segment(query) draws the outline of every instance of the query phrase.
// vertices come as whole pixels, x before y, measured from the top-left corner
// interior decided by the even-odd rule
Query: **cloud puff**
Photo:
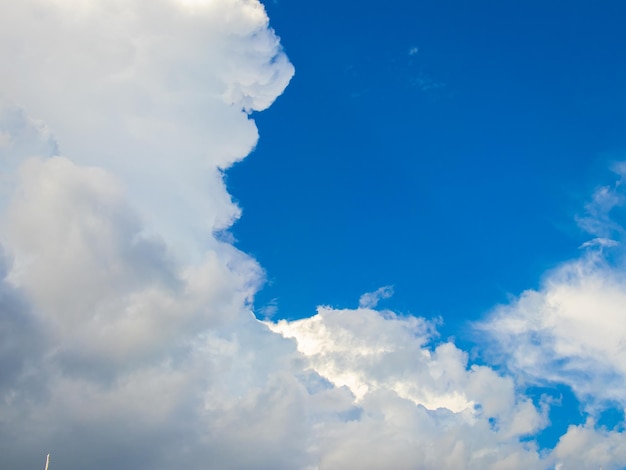
[[[206,242],[206,232],[227,228],[240,214],[224,187],[220,170],[245,157],[255,145],[258,137],[256,127],[247,112],[267,108],[283,90],[293,74],[293,68],[287,59],[260,3],[252,0],[210,1],[188,3],[178,0],[115,0],[111,1],[27,0],[13,5],[0,4],[0,56],[5,58],[0,81],[1,93],[47,124],[61,144],[62,155],[70,156],[75,163],[103,167],[121,180],[148,227],[172,242],[181,253],[198,256],[197,244]]]
[[[496,308],[488,321],[480,325],[481,329],[488,332],[495,342],[492,351],[504,358],[510,369],[532,381],[568,384],[579,397],[587,402],[616,402],[626,406],[624,399],[626,388],[626,357],[623,332],[626,327],[624,312],[626,301],[626,281],[623,270],[611,266],[597,254],[589,253],[582,258],[559,267],[547,276],[541,289],[527,291],[509,305]]]
[[[626,441],[622,432],[597,429],[593,420],[589,419],[584,425],[570,426],[565,435],[561,437],[557,446],[553,452],[559,463],[555,466],[555,470],[564,470],[568,468],[624,468],[626,464]]]
[[[596,240],[600,240],[603,244],[610,243],[611,238],[620,238],[624,231],[623,222],[623,207],[626,200],[623,185],[623,179],[626,174],[626,170],[623,164],[615,164],[613,170],[621,177],[611,186],[602,186],[596,189],[591,200],[585,206],[585,214],[576,218],[580,227],[587,232],[598,237]]]

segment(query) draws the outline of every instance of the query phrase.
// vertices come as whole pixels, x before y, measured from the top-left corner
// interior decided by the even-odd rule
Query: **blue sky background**
[[[242,250],[253,254],[267,271],[269,282],[257,296],[257,309],[276,302],[278,318],[306,317],[319,304],[353,308],[361,293],[392,284],[396,294],[382,305],[402,312],[444,319],[439,331],[470,350],[473,346],[470,322],[481,318],[496,305],[539,285],[545,273],[560,263],[580,255],[579,246],[591,238],[575,222],[596,186],[612,182],[611,164],[624,158],[626,121],[625,2],[476,1],[409,2],[336,1],[302,2],[266,2],[267,11],[297,71],[289,87],[272,108],[256,117],[262,138],[253,154],[228,172],[228,186],[245,213],[233,230]],[[578,402],[567,386],[530,389],[536,400],[545,392],[562,400],[550,410],[552,425],[540,434],[538,443],[552,448],[569,425],[585,422]],[[614,408],[603,413],[598,422],[611,428],[623,418],[623,413]]]
[[[625,31],[626,4],[622,2],[464,1],[421,2],[403,1],[340,1],[300,2],[266,2],[267,13],[297,71],[289,87],[271,109],[255,116],[262,136],[254,154],[228,172],[228,187],[245,212],[233,230],[241,249],[256,256],[268,274],[269,283],[257,297],[257,309],[277,299],[278,317],[307,317],[317,305],[354,306],[360,294],[388,284],[395,285],[395,295],[384,304],[399,311],[444,319],[443,333],[465,338],[466,320],[474,320],[508,297],[537,286],[544,272],[564,260],[578,256],[578,246],[590,238],[574,222],[595,186],[612,181],[609,164],[624,157],[626,96]]]

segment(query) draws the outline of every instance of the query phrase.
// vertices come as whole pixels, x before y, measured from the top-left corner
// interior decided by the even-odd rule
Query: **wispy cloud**
[[[445,88],[445,83],[439,81],[424,73],[420,73],[417,77],[410,78],[410,82],[412,86],[415,86],[424,92],[427,92]]]
[[[615,164],[614,171],[619,175],[619,179],[612,185],[608,185],[602,186],[596,189],[591,199],[585,206],[585,211],[583,215],[577,217],[577,222],[581,228],[592,235],[596,236],[598,240],[612,240],[621,238],[624,232],[624,215],[615,212],[624,211],[624,205],[626,201],[626,189],[623,184],[623,180],[625,173],[623,169],[624,164]]]

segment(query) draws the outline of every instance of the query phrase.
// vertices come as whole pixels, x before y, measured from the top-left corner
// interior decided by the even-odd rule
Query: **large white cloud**
[[[223,185],[221,170],[247,155],[256,143],[257,130],[248,112],[266,108],[281,93],[293,73],[260,3],[253,1],[212,1],[188,5],[175,1],[30,1],[0,4],[0,89],[4,97],[0,123],[3,178],[1,239],[8,253],[3,259],[1,307],[2,369],[0,384],[0,443],[3,464],[15,468],[37,467],[41,455],[51,450],[59,468],[144,468],[200,468],[211,462],[219,468],[295,468],[307,444],[303,414],[302,387],[294,378],[290,361],[278,359],[295,349],[253,318],[248,305],[264,274],[255,261],[211,233],[229,227],[239,213]],[[241,453],[242,446],[255,450]]]
[[[249,112],[266,109],[283,90],[294,72],[257,0],[28,0],[0,3],[0,93],[4,96],[0,113],[0,242],[0,467],[37,468],[52,451],[52,468],[74,469],[135,468],[302,469],[385,468],[567,468],[618,468],[624,465],[624,434],[600,429],[591,422],[569,428],[553,452],[539,452],[531,437],[548,424],[548,400],[534,402],[524,394],[519,376],[504,375],[487,366],[472,364],[454,343],[438,339],[435,322],[374,309],[378,301],[391,295],[389,286],[361,297],[358,310],[321,309],[309,319],[260,323],[251,312],[251,301],[264,276],[258,264],[214,233],[229,227],[240,214],[223,184],[222,171],[248,154],[259,137]],[[515,347],[506,355],[510,371],[540,380],[555,380],[572,385],[582,398],[617,399],[624,373],[619,332],[608,325],[620,321],[624,287],[618,270],[606,268],[597,259],[586,258],[561,268],[544,290],[523,295],[520,301],[496,311],[486,329]],[[599,374],[611,390],[575,383],[575,371],[592,373],[602,354],[613,354]],[[557,305],[554,321],[570,320],[560,337],[549,325],[531,319],[547,305]],[[586,321],[585,301],[594,309],[602,305],[600,326]],[[562,353],[574,371],[555,375],[553,364]],[[536,334],[547,340],[537,349],[531,343]],[[585,224],[600,219],[590,208]],[[593,232],[607,241],[611,234]]]
[[[77,163],[99,166],[112,171],[123,181],[137,208],[151,228],[175,243],[177,250],[197,255],[194,244],[212,230],[228,227],[240,213],[222,184],[220,170],[245,157],[257,142],[257,129],[245,110],[264,110],[282,91],[293,74],[293,68],[283,53],[262,6],[257,0],[205,1],[189,5],[177,0],[110,0],[106,1],[28,0],[23,2],[3,2],[0,6],[0,56],[5,58],[0,79],[0,92],[46,123],[61,144],[60,151]]]

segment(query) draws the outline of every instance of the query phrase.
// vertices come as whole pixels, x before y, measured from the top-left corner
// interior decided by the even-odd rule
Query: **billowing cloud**
[[[294,72],[258,0],[26,0],[0,4],[0,92],[4,95],[0,112],[0,243],[0,455],[6,468],[37,468],[51,451],[53,469],[149,468],[288,469],[403,468],[440,469],[477,468],[621,467],[624,463],[623,433],[597,427],[593,421],[569,428],[554,450],[539,450],[532,436],[549,425],[549,400],[526,397],[522,379],[567,383],[588,403],[619,401],[625,371],[619,330],[625,287],[619,270],[591,253],[550,274],[543,290],[523,294],[518,301],[496,310],[484,327],[502,348],[508,374],[469,361],[467,352],[437,336],[437,322],[374,308],[393,293],[389,286],[361,296],[357,310],[322,307],[311,318],[260,322],[252,312],[252,300],[264,277],[257,262],[214,234],[229,228],[240,214],[223,183],[222,171],[251,152],[258,138],[251,112],[266,109],[283,91]],[[587,217],[604,221],[596,207],[617,205],[600,196]],[[602,379],[605,388],[578,380],[580,373]],[[614,239],[613,233],[594,231],[599,238]]]
[[[469,369],[467,355],[449,341],[432,346],[436,335],[435,326],[426,320],[363,308],[355,310],[335,310],[324,307],[314,317],[290,322],[284,320],[268,324],[272,330],[296,341],[299,352],[306,358],[305,364],[330,383],[335,405],[344,403],[346,420],[322,424],[320,442],[325,446],[321,458],[322,468],[343,468],[353,465],[368,468],[382,468],[392,460],[394,468],[463,468],[470,462],[477,468],[485,468],[508,457],[523,467],[539,461],[534,447],[521,444],[518,438],[535,433],[546,424],[545,414],[528,399],[517,394],[512,379],[500,376],[488,367],[473,365]]]
[[[598,429],[591,418],[584,425],[570,426],[565,434],[561,438],[553,453],[559,463],[555,466],[555,470],[564,470],[568,468],[624,468],[626,464],[626,440],[623,432]]]
[[[265,109],[282,91],[294,73],[258,1],[210,1],[191,4],[177,1],[78,1],[29,0],[15,5],[0,4],[0,56],[4,62],[0,85],[4,98],[0,121],[0,146],[3,173],[2,224],[3,262],[1,296],[0,452],[4,464],[15,468],[35,467],[48,450],[58,468],[167,468],[216,466],[220,468],[297,468],[307,444],[301,385],[294,377],[288,358],[295,348],[255,320],[248,307],[264,275],[256,262],[212,234],[228,227],[240,214],[223,184],[221,171],[247,155],[257,142],[257,130],[248,112]],[[242,454],[241,446],[256,450]]]
[[[243,158],[252,150],[258,137],[256,127],[246,111],[266,109],[283,90],[293,74],[293,68],[282,51],[261,4],[257,0],[200,1],[191,3],[178,0],[119,0],[106,1],[28,0],[20,3],[0,5],[0,56],[5,58],[0,79],[0,94],[21,106],[51,129],[60,144],[60,152],[76,163],[97,166],[113,172],[124,184],[135,206],[151,230],[173,242],[177,250],[196,257],[198,242],[206,242],[206,233],[228,227],[240,214],[223,185],[220,170]]]

